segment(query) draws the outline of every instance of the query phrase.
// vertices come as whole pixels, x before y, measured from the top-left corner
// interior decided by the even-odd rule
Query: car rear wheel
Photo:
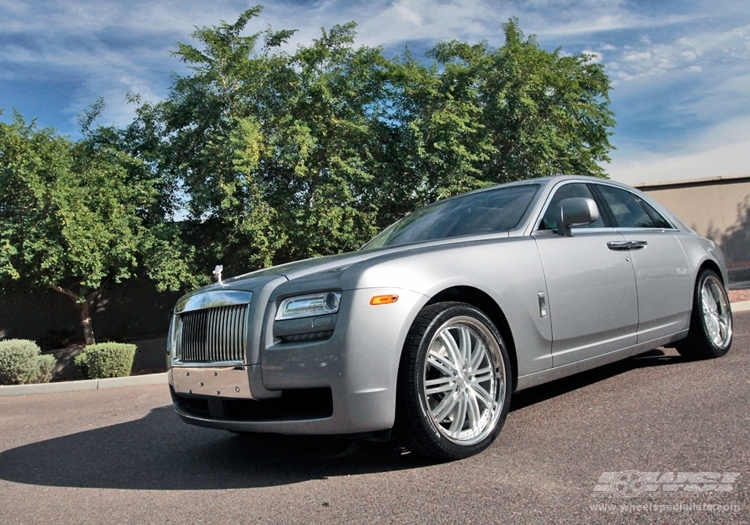
[[[455,302],[443,302],[428,306],[420,312],[408,335],[399,370],[395,435],[411,450],[442,460],[460,459],[480,452],[492,443],[499,433],[508,411],[511,393],[511,368],[507,350],[500,334],[492,322],[483,312],[471,305]]]
[[[679,353],[687,358],[702,359],[719,357],[726,354],[731,347],[733,331],[732,315],[729,300],[722,282],[715,272],[708,270],[703,270],[699,275],[694,294],[694,300],[688,337],[676,346]]]

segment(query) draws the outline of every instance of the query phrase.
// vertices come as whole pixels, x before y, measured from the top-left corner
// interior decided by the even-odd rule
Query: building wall
[[[160,337],[165,337],[169,326],[171,310],[182,293],[158,293],[151,282],[134,280],[111,286],[92,308],[91,317],[97,341],[115,340],[124,341]],[[0,339],[22,338],[34,340],[44,348],[57,348],[65,346],[66,342],[77,342],[83,339],[80,317],[73,301],[60,293],[51,291],[44,293],[24,294],[20,293],[0,295]]]
[[[667,207],[698,233],[717,242],[725,254],[730,272],[730,281],[750,281],[750,174],[745,176],[725,177],[687,181],[641,184],[635,186],[649,194]]]

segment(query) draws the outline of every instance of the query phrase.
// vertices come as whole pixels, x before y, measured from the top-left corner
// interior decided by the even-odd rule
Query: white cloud
[[[612,179],[631,184],[646,182],[687,180],[701,178],[750,174],[750,140],[746,140],[684,155],[672,155],[668,156],[644,155],[641,160],[632,160],[606,168]]]
[[[417,13],[411,9],[404,3],[401,3],[394,5],[394,9],[405,21],[410,22],[416,25],[421,25],[423,20],[421,15]]]
[[[595,63],[599,63],[603,61],[604,57],[604,53],[595,51],[588,49],[584,49],[582,53],[591,57],[591,62]]]
[[[380,45],[386,47],[397,47],[413,41],[430,41],[434,42],[455,39],[463,39],[475,42],[485,39],[494,40],[496,44],[502,36],[501,25],[513,14],[508,6],[501,5],[485,0],[451,0],[437,3],[429,0],[402,0],[394,4],[382,3],[377,7],[370,3],[360,5],[358,10],[354,13],[359,24],[358,32],[362,43],[369,45]]]
[[[702,71],[706,66],[724,63],[731,61],[742,61],[750,59],[750,25],[734,28],[718,28],[712,31],[707,31],[689,36],[679,36],[671,41],[660,43],[653,43],[652,38],[641,37],[638,42],[623,47],[619,53],[613,52],[607,53],[611,61],[607,64],[608,70],[614,78],[624,81],[633,81],[643,77],[664,75],[674,70],[686,70],[692,72]],[[605,45],[601,49],[613,46]]]
[[[696,135],[680,147],[665,153],[655,153],[643,149],[629,148],[625,155],[614,153],[612,164],[604,167],[613,179],[632,184],[643,182],[683,180],[699,178],[750,174],[750,117],[746,116],[724,122]]]
[[[665,27],[683,24],[692,21],[694,17],[682,16],[673,16],[654,18],[648,17],[624,10],[618,10],[614,12],[603,10],[599,12],[582,9],[575,11],[574,16],[548,17],[539,20],[533,31],[534,33],[547,40],[602,34],[610,32],[617,32],[636,31],[648,29],[660,30]],[[522,15],[525,21],[529,18]],[[531,17],[532,21],[538,20]]]
[[[0,54],[1,78],[18,82],[30,80],[53,82],[61,80],[78,84],[66,105],[58,110],[66,116],[71,129],[76,129],[75,116],[101,96],[107,105],[105,120],[125,125],[134,117],[133,108],[126,103],[126,92],[140,93],[145,100],[157,100],[166,95],[170,70],[183,70],[183,66],[168,53],[176,47],[176,41],[189,42],[194,25],[216,25],[222,16],[234,21],[240,11],[229,2],[193,3],[137,0],[125,3],[109,1],[80,0],[76,2],[39,1],[26,2],[7,0],[0,7]]]

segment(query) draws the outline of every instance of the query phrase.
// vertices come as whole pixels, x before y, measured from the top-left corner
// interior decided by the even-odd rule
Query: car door
[[[583,227],[572,228],[572,238],[557,234],[556,216],[561,200],[573,197],[595,198],[586,183],[576,181],[563,183],[555,189],[550,197],[534,234],[542,263],[547,287],[548,313],[551,319],[552,333],[552,362],[554,367],[563,366],[633,345],[637,340],[638,310],[635,278],[629,254],[613,248],[624,242],[624,236],[610,227],[606,227],[602,219]]]
[[[688,328],[692,304],[692,280],[686,256],[675,235],[676,231],[666,218],[636,194],[625,189],[597,183],[594,190],[601,193],[616,225],[616,231],[622,234],[626,242],[622,247],[623,253],[630,253],[634,268],[637,288],[639,317],[637,343],[643,343],[666,337]]]

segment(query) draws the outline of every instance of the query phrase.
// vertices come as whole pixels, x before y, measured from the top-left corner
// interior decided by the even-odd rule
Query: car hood
[[[340,271],[354,264],[385,256],[396,251],[392,250],[381,250],[369,252],[354,252],[314,258],[292,262],[256,271],[230,278],[224,281],[224,286],[243,290],[246,284],[254,288],[259,282],[267,282],[279,278],[284,278],[288,280],[293,280],[312,274],[331,271]]]
[[[510,235],[507,233],[487,235],[459,239],[454,238],[394,247],[345,253],[302,260],[288,263],[236,276],[197,290],[192,293],[201,293],[209,291],[225,289],[252,291],[261,287],[275,280],[284,281],[289,281],[320,273],[342,271],[354,265],[360,265],[369,261],[389,260],[415,254],[447,248],[454,246],[458,243],[484,242],[490,239],[506,238]]]

